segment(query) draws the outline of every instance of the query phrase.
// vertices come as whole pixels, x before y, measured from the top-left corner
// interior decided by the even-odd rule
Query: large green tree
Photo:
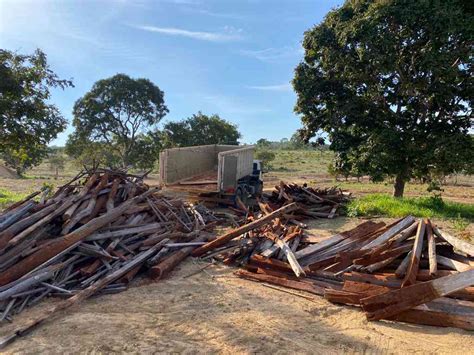
[[[323,22],[305,33],[303,44],[305,51],[304,61],[297,66],[293,84],[298,97],[295,111],[302,115],[305,138],[309,139],[321,131],[326,131],[336,154],[336,164],[350,168],[359,174],[369,174],[375,181],[388,177],[394,177],[394,196],[402,196],[405,184],[412,177],[430,178],[433,169],[447,173],[462,169],[462,165],[473,159],[474,151],[468,134],[472,124],[473,77],[472,68],[474,27],[472,2],[460,0],[374,0],[351,0],[327,14]],[[456,160],[449,159],[455,153]]]
[[[163,142],[164,146],[173,147],[191,146],[213,144],[222,144],[237,145],[241,135],[238,130],[237,126],[221,118],[216,114],[208,116],[199,112],[191,117],[178,122],[169,122],[165,124],[162,132]]]
[[[122,167],[152,166],[158,156],[149,152],[143,152],[143,148],[148,144],[148,136],[153,128],[166,114],[168,110],[164,102],[164,93],[148,79],[134,79],[124,74],[118,74],[110,78],[98,81],[93,85],[92,89],[75,103],[73,111],[74,116],[73,123],[75,130],[69,138],[67,152],[77,158],[83,156],[88,151],[91,144],[106,148],[109,152],[108,156],[113,157],[108,159],[108,163],[113,162],[117,157]]]
[[[30,55],[22,55],[6,50],[0,49],[0,155],[8,165],[12,166],[20,173],[30,167],[39,163],[47,154],[47,144],[65,129],[67,122],[61,114],[56,106],[50,103],[51,93],[51,88],[66,88],[72,86],[72,80],[62,80],[49,68],[46,55],[39,49]]]

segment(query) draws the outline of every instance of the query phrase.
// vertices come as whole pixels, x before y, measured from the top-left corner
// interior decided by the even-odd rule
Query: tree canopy
[[[163,137],[163,144],[168,147],[174,147],[191,146],[213,144],[224,144],[235,145],[239,144],[238,140],[241,136],[237,128],[237,126],[221,118],[216,114],[208,116],[200,112],[192,116],[179,122],[167,122],[164,126],[162,133]]]
[[[152,129],[166,114],[168,110],[164,102],[164,93],[148,79],[134,79],[124,74],[118,74],[110,78],[98,81],[93,85],[92,89],[75,103],[73,111],[74,116],[73,123],[75,131],[69,138],[68,145],[68,152],[76,158],[88,151],[91,143],[102,147],[106,144],[109,154],[108,164],[113,163],[116,159],[111,157],[116,157],[122,166],[144,166],[151,167],[158,156],[150,152],[143,152],[146,154],[138,154],[149,141],[148,135]]]
[[[323,22],[305,33],[303,44],[305,51],[304,61],[297,66],[293,83],[298,99],[294,110],[302,116],[304,138],[308,140],[321,131],[327,132],[332,148],[336,153],[336,164],[359,174],[369,174],[373,180],[395,177],[394,196],[402,196],[405,183],[412,177],[430,178],[433,172],[450,173],[461,169],[474,158],[474,149],[468,132],[471,127],[473,91],[472,48],[474,30],[473,9],[470,2],[461,0],[429,1],[391,0],[351,0],[327,14]]]
[[[19,174],[31,166],[36,165],[47,155],[47,144],[66,128],[67,122],[60,113],[57,107],[49,102],[51,95],[50,88],[65,88],[73,86],[72,81],[60,79],[49,67],[46,55],[40,50],[36,50],[32,55],[22,55],[6,50],[0,49],[0,154],[7,164],[15,168]]]

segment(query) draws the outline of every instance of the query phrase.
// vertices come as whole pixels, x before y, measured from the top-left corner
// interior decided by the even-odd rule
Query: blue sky
[[[319,23],[327,12],[342,2],[334,0],[122,0],[82,1],[0,0],[0,47],[22,53],[29,53],[39,47],[47,54],[51,67],[61,78],[73,78],[75,87],[63,91],[55,90],[52,99],[66,118],[71,121],[73,103],[93,86],[95,81],[120,73],[125,73],[133,77],[148,77],[165,92],[165,101],[170,111],[163,121],[183,119],[199,111],[208,114],[216,113],[237,125],[243,135],[242,142],[251,143],[262,137],[272,140],[290,137],[301,125],[299,118],[292,112],[296,98],[290,84],[294,68],[302,58],[301,42],[305,30]],[[51,144],[63,145],[72,128],[70,127]]]

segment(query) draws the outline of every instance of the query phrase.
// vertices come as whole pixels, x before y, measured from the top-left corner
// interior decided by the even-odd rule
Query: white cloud
[[[161,27],[141,25],[139,26],[131,26],[144,31],[159,33],[167,35],[185,37],[200,40],[215,42],[225,42],[238,40],[242,39],[241,29],[236,29],[229,27],[225,27],[223,32],[215,32],[193,31],[188,30],[179,28],[167,27]]]
[[[252,89],[266,91],[291,91],[292,89],[292,87],[290,83],[285,83],[287,84],[268,85],[256,86],[247,86],[247,88]]]
[[[194,12],[200,13],[200,14],[209,16],[214,17],[221,18],[225,18],[238,20],[242,20],[246,19],[246,17],[241,15],[230,13],[225,13],[213,12],[208,10],[202,9],[198,9],[196,10],[191,10]]]
[[[266,49],[256,50],[240,50],[239,54],[257,59],[266,62],[270,62],[285,59],[292,59],[297,57],[301,57],[304,51],[300,46],[284,46],[286,47],[276,48],[271,47]]]

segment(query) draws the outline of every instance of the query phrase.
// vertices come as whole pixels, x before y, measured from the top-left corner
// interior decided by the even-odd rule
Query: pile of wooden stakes
[[[284,216],[299,208],[295,202],[270,212],[266,206],[266,215],[234,230],[194,250],[192,255],[207,259],[216,259],[239,265],[245,269],[235,272],[239,277],[308,292],[323,296],[331,302],[359,306],[365,311],[369,320],[387,319],[427,325],[456,327],[474,331],[474,281],[474,245],[447,234],[431,224],[430,220],[417,220],[410,215],[388,226],[383,222],[375,223],[371,221],[365,222],[353,229],[315,243],[299,228],[286,223]]]
[[[58,296],[66,299],[45,311],[38,317],[20,326],[0,342],[1,348],[60,311],[98,293],[122,292],[136,275],[145,271],[154,279],[159,279],[190,255],[213,262],[219,261],[242,267],[236,273],[239,277],[303,291],[322,296],[332,302],[360,306],[367,314],[369,320],[385,319],[439,326],[451,326],[470,330],[474,327],[474,245],[443,232],[428,220],[418,220],[409,216],[389,225],[367,221],[352,229],[324,239],[306,234],[300,216],[303,209],[314,213],[316,201],[330,200],[332,208],[342,203],[343,198],[328,197],[296,185],[283,185],[278,196],[273,195],[268,202],[259,202],[260,212],[246,216],[240,226],[213,239],[207,232],[220,221],[215,214],[200,205],[194,206],[177,199],[168,198],[144,184],[140,177],[114,171],[101,170],[79,175],[49,198],[44,193],[38,201],[32,201],[33,195],[9,208],[0,215],[0,302],[2,320],[11,320],[13,315],[37,303],[46,296]]]
[[[327,218],[331,219],[337,216],[338,209],[343,205],[349,201],[351,194],[336,187],[323,189],[310,187],[306,185],[290,184],[282,181],[279,185],[275,186],[274,190],[270,194],[266,196],[266,201],[272,209],[275,209],[289,203],[296,202],[299,208],[294,213],[294,218],[298,220],[302,220],[306,218]]]
[[[17,330],[9,337],[0,342],[1,347],[49,317],[53,313],[68,307],[98,293],[115,293],[125,290],[129,282],[139,273],[147,272],[152,278],[160,278],[189,255],[194,248],[205,243],[209,235],[205,232],[218,221],[204,206],[192,206],[179,199],[165,198],[155,189],[148,188],[139,177],[116,171],[103,170],[90,173],[81,173],[69,183],[63,186],[49,199],[45,193],[38,202],[31,199],[35,194],[9,208],[0,215],[0,305],[2,321],[11,321],[14,316],[48,296],[57,296],[66,298],[62,303],[48,310],[38,318]]]

